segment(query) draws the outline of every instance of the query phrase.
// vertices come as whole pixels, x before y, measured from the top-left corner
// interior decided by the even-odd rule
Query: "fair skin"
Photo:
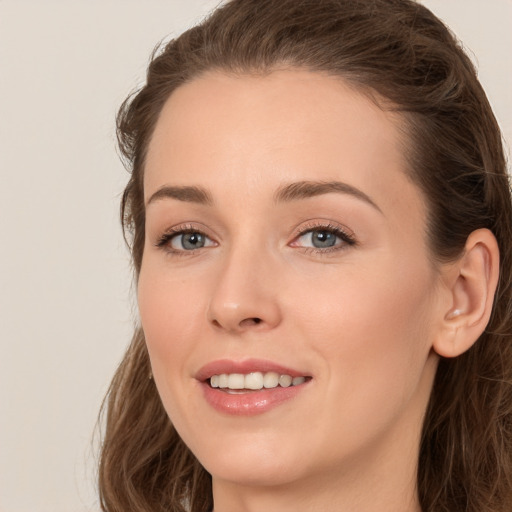
[[[208,73],[176,90],[165,105],[149,146],[145,170],[146,240],[138,287],[138,302],[155,380],[164,405],[179,434],[212,476],[215,512],[297,511],[420,512],[415,483],[421,426],[440,354],[454,357],[468,348],[485,326],[497,273],[497,250],[493,237],[485,229],[471,235],[464,258],[448,266],[432,263],[425,232],[426,204],[419,189],[407,177],[398,116],[382,110],[338,79],[300,70],[281,70],[263,76]],[[217,373],[265,372],[276,365],[306,379],[295,387],[254,391],[211,388],[209,377]]]

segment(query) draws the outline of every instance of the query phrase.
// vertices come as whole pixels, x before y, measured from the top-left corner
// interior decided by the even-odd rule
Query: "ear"
[[[450,358],[458,356],[470,348],[477,340],[484,331],[490,319],[499,273],[499,251],[496,239],[489,229],[477,229],[468,237],[463,254],[454,264],[450,264],[445,279],[449,296],[442,321],[442,327],[435,339],[433,345],[434,350],[441,356]]]

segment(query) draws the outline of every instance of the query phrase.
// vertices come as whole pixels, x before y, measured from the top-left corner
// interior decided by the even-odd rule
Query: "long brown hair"
[[[141,267],[145,233],[143,178],[146,150],[163,104],[176,88],[212,68],[232,73],[264,73],[280,67],[297,67],[337,76],[371,95],[387,100],[385,107],[400,112],[405,122],[409,144],[406,150],[410,176],[427,198],[429,214],[427,224],[432,258],[446,262],[460,255],[469,234],[477,228],[489,228],[496,236],[500,249],[501,273],[492,316],[486,331],[469,351],[455,359],[441,359],[423,427],[417,482],[422,512],[504,512],[512,506],[512,221],[511,195],[500,131],[473,66],[450,31],[426,8],[411,0],[232,0],[213,12],[211,16],[155,53],[149,66],[146,84],[123,104],[118,115],[118,142],[131,175],[122,199],[122,220],[132,253],[136,279]],[[99,472],[101,505],[105,512],[207,511],[212,509],[211,479],[176,433],[162,406],[153,381],[148,378],[150,368],[143,333],[139,327],[114,378],[105,403],[106,421]]]

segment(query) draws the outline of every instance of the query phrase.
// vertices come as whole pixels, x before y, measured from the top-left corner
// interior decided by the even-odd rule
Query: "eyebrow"
[[[302,181],[295,182],[281,186],[277,191],[274,197],[276,202],[285,202],[313,197],[320,195],[331,193],[338,193],[347,194],[365,202],[370,205],[381,213],[383,212],[379,207],[369,196],[359,189],[346,183],[337,181]]]
[[[185,202],[189,202],[207,205],[213,205],[213,200],[209,192],[204,188],[196,186],[163,186],[150,196],[146,204],[146,207],[153,202],[166,198],[174,199]]]
[[[279,187],[274,196],[275,202],[286,202],[309,198],[330,193],[340,193],[350,195],[365,202],[370,205],[381,213],[383,212],[369,196],[359,189],[351,185],[337,181],[300,181],[283,185]],[[150,196],[145,207],[152,203],[165,198],[175,199],[180,201],[200,204],[205,205],[212,205],[214,202],[210,193],[204,188],[197,186],[163,186]]]

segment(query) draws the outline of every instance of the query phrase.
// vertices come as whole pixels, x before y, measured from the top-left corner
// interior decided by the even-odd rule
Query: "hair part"
[[[264,74],[280,68],[301,68],[336,76],[360,90],[384,99],[381,107],[396,111],[403,117],[410,179],[422,190],[428,206],[427,234],[433,259],[441,263],[458,258],[471,231],[488,227],[496,236],[500,250],[501,272],[493,313],[486,331],[469,351],[455,359],[441,359],[423,427],[417,483],[422,512],[506,512],[512,502],[512,212],[510,186],[499,127],[471,62],[451,32],[427,8],[411,0],[232,0],[212,13],[211,17],[153,53],[144,86],[121,105],[117,122],[119,146],[131,176],[122,198],[121,215],[137,278],[141,267],[145,240],[144,165],[149,143],[164,104],[175,89],[209,71]],[[212,509],[211,479],[179,437],[165,413],[153,381],[148,379],[150,368],[143,333],[139,327],[111,385],[106,403],[106,426],[100,469],[100,497],[104,512],[208,511]]]

